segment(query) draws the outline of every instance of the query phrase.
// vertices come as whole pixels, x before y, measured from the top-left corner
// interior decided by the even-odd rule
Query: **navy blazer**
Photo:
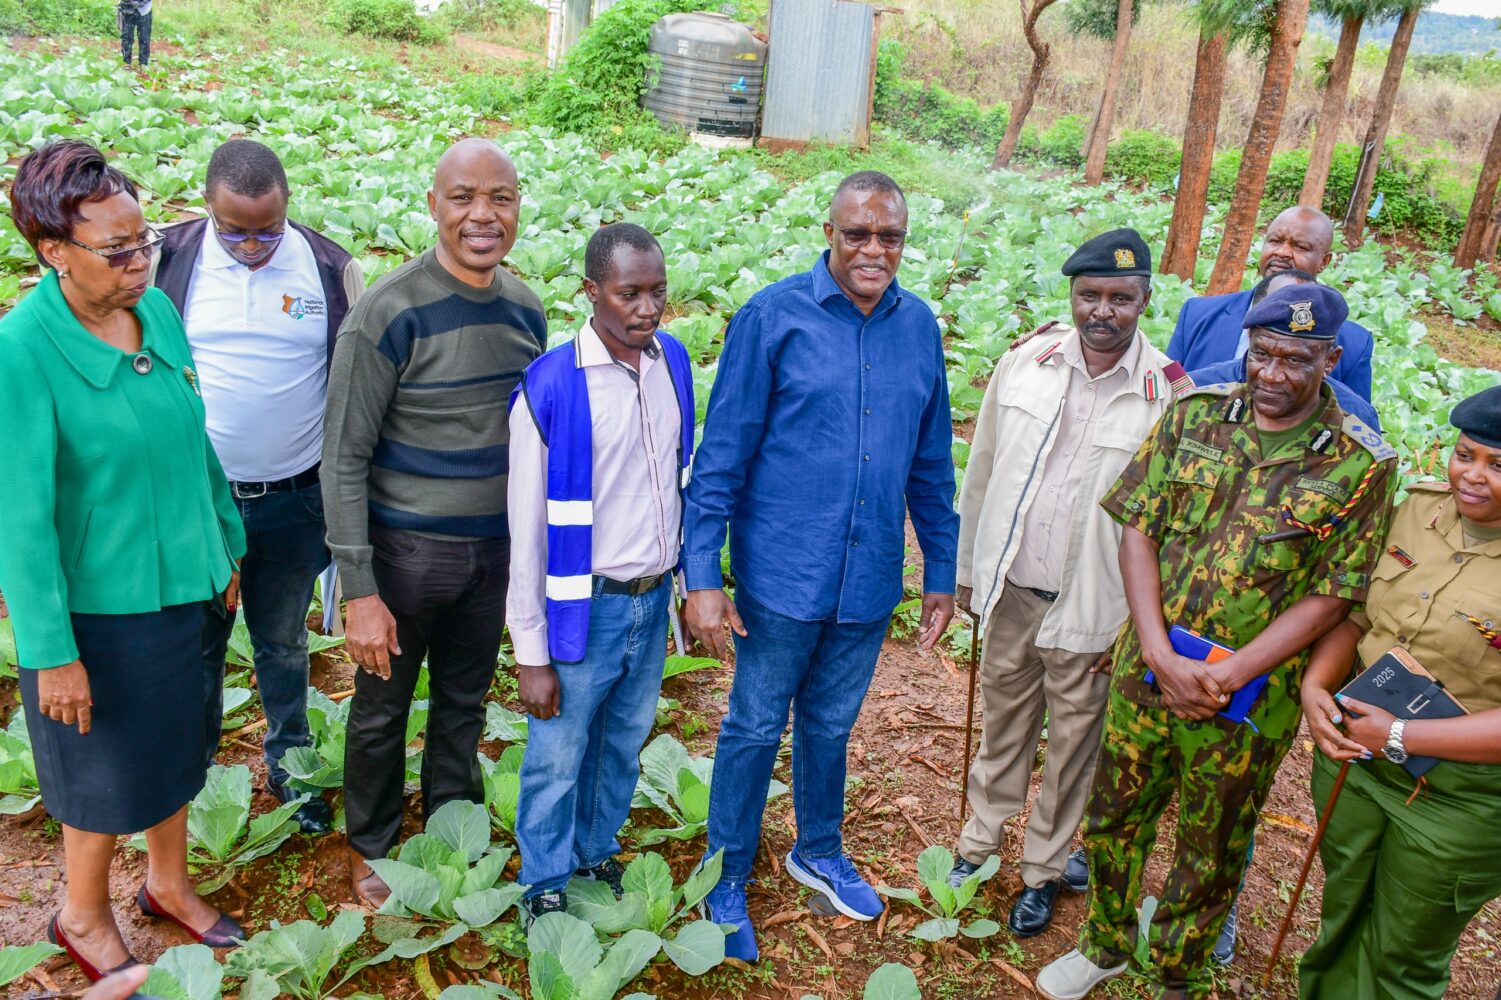
[[[1358,395],[1342,382],[1331,376],[1325,379],[1341,409],[1359,418],[1379,433],[1381,429],[1379,417],[1373,405]],[[1223,383],[1242,383],[1246,381],[1246,365],[1243,357],[1220,362],[1191,372],[1190,376],[1196,385],[1205,385]]]
[[[1236,358],[1244,319],[1250,307],[1252,290],[1232,294],[1191,298],[1184,303],[1166,353],[1191,373],[1223,361]],[[1347,320],[1338,332],[1337,341],[1343,352],[1331,376],[1368,403],[1371,399],[1373,335],[1363,327]]]

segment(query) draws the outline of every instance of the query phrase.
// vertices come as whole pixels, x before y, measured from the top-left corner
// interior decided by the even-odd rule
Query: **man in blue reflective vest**
[[[1247,313],[1266,293],[1264,281],[1252,289],[1225,295],[1194,297],[1185,302],[1166,353],[1191,373],[1217,363],[1243,357],[1247,348],[1246,332],[1241,325]],[[1333,233],[1332,221],[1318,209],[1295,205],[1279,214],[1267,228],[1261,248],[1258,269],[1263,280],[1284,270],[1299,269],[1315,277],[1331,262]],[[1337,342],[1343,352],[1331,377],[1368,402],[1371,396],[1373,336],[1365,328],[1347,320],[1338,331]]]
[[[521,774],[516,830],[527,920],[567,909],[566,886],[575,877],[601,881],[622,896],[622,870],[614,857],[639,774],[638,756],[654,721],[664,664],[672,572],[678,560],[682,505],[680,491],[693,449],[692,366],[685,347],[658,327],[667,299],[665,258],[656,240],[641,226],[619,222],[596,231],[586,249],[585,290],[595,310],[574,339],[532,362],[512,396],[508,502],[512,562],[506,614],[519,671],[519,698],[532,718]]]

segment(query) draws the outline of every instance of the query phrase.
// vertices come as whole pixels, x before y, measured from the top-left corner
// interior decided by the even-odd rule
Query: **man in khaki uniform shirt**
[[[1137,326],[1150,298],[1151,253],[1135,231],[1120,228],[1085,243],[1061,269],[1070,279],[1074,328],[1054,327],[1025,350],[1006,353],[991,378],[979,416],[960,502],[958,600],[978,615],[986,644],[981,670],[984,705],[984,740],[969,777],[968,796],[973,813],[963,831],[951,883],[963,880],[1003,846],[1005,821],[1022,812],[1045,714],[1049,718],[1047,759],[1042,787],[1027,826],[1021,873],[1026,887],[1011,912],[1008,925],[1016,936],[1036,936],[1049,926],[1072,838],[1079,825],[1092,776],[1109,684],[1106,653],[1128,612],[1117,559],[1120,529],[1097,504],[1165,410],[1176,390],[1190,383],[1180,367],[1150,345]]]

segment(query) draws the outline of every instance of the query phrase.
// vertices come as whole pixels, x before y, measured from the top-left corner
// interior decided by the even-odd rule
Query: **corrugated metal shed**
[[[772,0],[770,15],[770,46],[762,124],[762,145],[773,147],[799,147],[811,142],[867,146],[869,138],[875,50],[878,28],[878,8],[849,0]]]

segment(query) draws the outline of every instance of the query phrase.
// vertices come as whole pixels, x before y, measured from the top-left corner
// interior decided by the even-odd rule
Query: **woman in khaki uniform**
[[[1500,385],[1463,401],[1450,415],[1461,434],[1448,463],[1448,483],[1417,484],[1396,511],[1383,555],[1374,572],[1367,604],[1315,646],[1301,697],[1316,744],[1313,799],[1323,809],[1341,761],[1354,761],[1319,850],[1325,871],[1320,936],[1303,958],[1300,973],[1301,1000],[1437,1000],[1445,993],[1459,936],[1478,909],[1501,892],[1501,852],[1496,849],[1496,831],[1501,828],[1501,507],[1501,390]],[[1401,722],[1378,708],[1334,695],[1348,681],[1355,658],[1369,666],[1397,645],[1406,649],[1471,712],[1466,718]],[[1408,754],[1440,758],[1415,795],[1414,781],[1397,762]]]

